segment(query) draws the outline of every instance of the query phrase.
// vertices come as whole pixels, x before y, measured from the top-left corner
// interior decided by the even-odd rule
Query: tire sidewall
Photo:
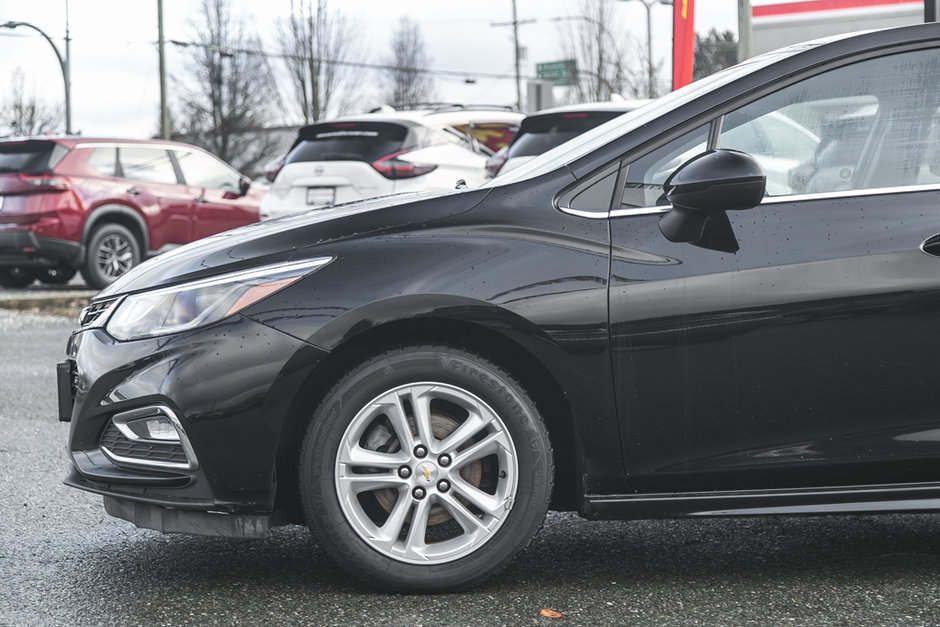
[[[550,496],[552,483],[552,457],[548,437],[534,405],[522,389],[508,374],[479,357],[456,349],[420,347],[393,351],[368,361],[345,377],[328,393],[308,428],[301,456],[301,494],[305,516],[335,559],[343,566],[372,583],[401,589],[436,590],[469,586],[497,573],[530,541],[542,523]],[[513,441],[518,469],[518,480],[511,512],[491,538],[468,555],[442,564],[426,565],[401,562],[385,556],[369,546],[348,523],[338,502],[335,485],[335,461],[341,440],[349,424],[359,411],[380,395],[398,386],[419,382],[445,383],[464,389],[483,400],[499,416]]]

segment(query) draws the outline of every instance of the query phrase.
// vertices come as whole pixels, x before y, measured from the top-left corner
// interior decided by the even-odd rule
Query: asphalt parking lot
[[[621,522],[587,522],[571,514],[551,513],[537,539],[508,570],[482,587],[455,594],[400,595],[365,589],[331,562],[304,528],[287,526],[258,541],[162,535],[106,516],[99,497],[62,486],[68,425],[55,421],[54,364],[61,358],[74,318],[0,309],[0,529],[0,625],[248,625],[252,624],[331,625],[789,625],[932,625],[940,621],[940,515],[770,518]],[[559,619],[539,615],[543,607],[560,613]]]

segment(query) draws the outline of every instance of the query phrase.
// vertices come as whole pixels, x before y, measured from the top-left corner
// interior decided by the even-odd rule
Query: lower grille
[[[113,423],[109,423],[100,440],[100,446],[110,452],[113,458],[120,458],[153,464],[153,462],[185,466],[189,463],[181,443],[157,443],[141,440],[131,440],[125,437]]]
[[[102,453],[118,466],[143,467],[162,469],[195,470],[198,466],[195,455],[187,436],[177,416],[167,406],[157,405],[127,411],[114,415],[105,428],[99,440],[99,446]]]

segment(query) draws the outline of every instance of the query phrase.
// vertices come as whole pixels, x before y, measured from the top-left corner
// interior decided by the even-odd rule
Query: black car
[[[59,367],[60,414],[71,423],[69,485],[103,495],[109,514],[161,531],[258,537],[279,524],[306,523],[337,562],[373,585],[425,590],[472,586],[499,571],[533,538],[548,507],[594,519],[940,510],[940,297],[940,25],[929,24],[810,43],[752,59],[588,132],[484,187],[439,195],[411,194],[349,204],[230,231],[169,253],[126,273],[94,298]]]

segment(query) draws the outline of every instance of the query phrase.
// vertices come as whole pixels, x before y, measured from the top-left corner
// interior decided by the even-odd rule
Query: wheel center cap
[[[420,462],[415,468],[415,476],[418,483],[428,485],[433,484],[436,482],[439,471],[436,465],[430,462]]]

